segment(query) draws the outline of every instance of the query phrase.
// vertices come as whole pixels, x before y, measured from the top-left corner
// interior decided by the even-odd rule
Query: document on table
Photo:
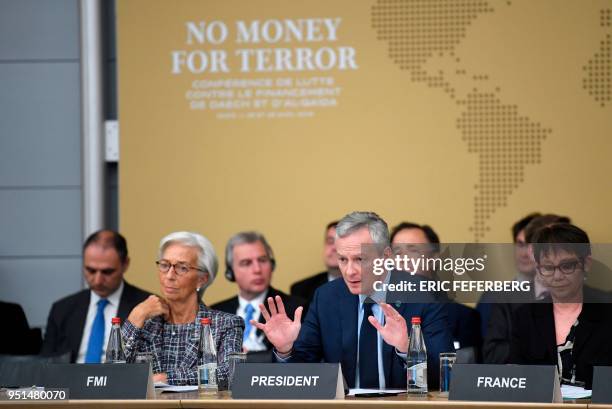
[[[394,394],[406,393],[406,389],[367,389],[358,388],[354,389],[350,389],[348,395],[346,396],[353,396],[357,394],[379,393],[396,393]]]
[[[157,388],[157,390],[163,393],[164,392],[184,392],[197,391],[199,386],[195,385],[186,385],[184,386],[171,386],[161,387]]]
[[[575,399],[590,398],[592,394],[592,390],[587,390],[581,387],[574,386],[570,385],[561,385],[561,392],[563,399]]]
[[[199,390],[197,385],[174,386],[163,382],[156,382],[155,385],[156,390],[162,392],[184,392],[195,391]]]

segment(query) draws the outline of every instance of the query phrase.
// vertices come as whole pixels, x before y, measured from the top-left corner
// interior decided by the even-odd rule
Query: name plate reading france
[[[612,378],[612,367],[595,366],[593,372],[592,395],[592,404],[612,404],[612,389],[610,386],[610,381]]]
[[[232,398],[237,399],[344,399],[344,384],[340,364],[318,363],[303,364],[295,363],[279,364],[267,363],[238,365],[236,369],[235,378],[232,388]]]
[[[494,401],[551,403],[562,402],[558,376],[555,366],[539,366],[531,365],[527,366],[511,365],[488,365],[456,364],[453,369],[449,395],[449,400],[472,401]]]
[[[70,399],[145,399],[154,397],[154,389],[151,370],[149,363],[141,364],[50,364],[45,368],[43,376],[45,387],[66,388],[70,391]]]

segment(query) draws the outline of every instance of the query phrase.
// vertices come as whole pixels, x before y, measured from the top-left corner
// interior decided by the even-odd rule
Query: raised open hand
[[[385,303],[379,303],[385,317],[385,324],[383,327],[374,316],[369,316],[368,319],[370,323],[374,326],[381,335],[386,343],[395,347],[400,353],[407,353],[409,344],[409,340],[406,321],[403,316],[396,311],[393,307]]]
[[[285,354],[290,352],[296,339],[297,339],[301,326],[301,317],[303,309],[301,306],[296,309],[293,322],[287,315],[280,295],[274,298],[268,296],[267,300],[269,311],[264,304],[260,304],[259,308],[265,320],[265,324],[251,320],[251,324],[262,330],[271,344],[273,345],[280,354]]]

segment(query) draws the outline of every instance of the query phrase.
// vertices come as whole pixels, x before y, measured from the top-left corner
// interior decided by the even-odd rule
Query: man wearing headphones
[[[214,309],[238,315],[245,320],[245,327],[243,343],[243,349],[249,353],[249,361],[269,361],[273,358],[271,351],[272,347],[262,331],[249,323],[251,319],[261,322],[265,322],[258,307],[268,297],[281,296],[288,315],[292,320],[296,308],[305,303],[299,298],[290,296],[271,287],[270,283],[275,266],[275,261],[272,249],[261,233],[251,231],[238,233],[231,237],[227,243],[225,252],[226,270],[225,275],[228,280],[234,282],[238,285],[238,295],[210,306]]]

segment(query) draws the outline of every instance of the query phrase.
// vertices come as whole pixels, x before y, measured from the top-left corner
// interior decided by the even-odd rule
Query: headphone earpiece
[[[232,268],[229,264],[226,263],[226,269],[224,274],[226,279],[231,282],[235,282],[235,276],[234,272]],[[274,272],[276,266],[276,262],[274,258],[270,258],[271,267],[271,271]]]
[[[233,242],[240,234],[245,235],[255,236],[255,240],[247,240],[247,243],[260,242],[264,246],[265,250],[270,262],[271,266],[271,271],[274,272],[276,265],[276,261],[272,249],[269,245],[265,239],[261,234],[254,232],[244,232],[246,233],[241,233],[231,238],[226,247],[225,256],[225,261],[226,269],[224,274],[227,280],[231,282],[235,282],[235,273],[231,265],[228,260],[233,257],[230,257],[230,252],[233,251]]]
[[[226,279],[231,282],[235,282],[235,277],[234,272],[232,268],[229,264],[226,263],[226,269],[224,274]]]

